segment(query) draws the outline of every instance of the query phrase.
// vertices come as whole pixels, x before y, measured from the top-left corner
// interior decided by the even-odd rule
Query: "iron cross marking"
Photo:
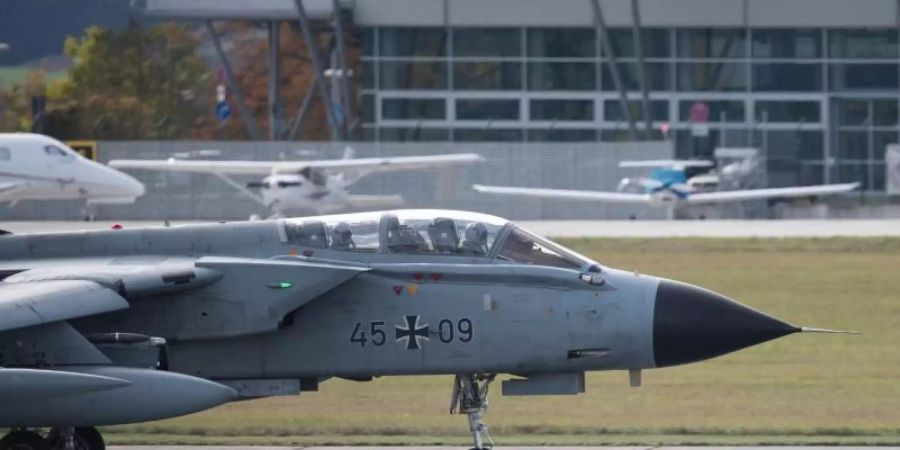
[[[427,340],[429,339],[429,324],[418,325],[420,315],[409,315],[405,317],[406,327],[396,326],[396,341],[406,340],[406,350],[416,350],[420,349],[419,338]]]

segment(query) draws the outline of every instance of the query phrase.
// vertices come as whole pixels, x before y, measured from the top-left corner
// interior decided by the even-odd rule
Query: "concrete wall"
[[[415,155],[474,152],[485,156],[486,163],[443,171],[432,170],[369,175],[351,189],[351,193],[383,195],[402,194],[410,207],[447,208],[481,211],[515,219],[592,219],[625,218],[636,213],[643,218],[663,218],[662,211],[644,207],[611,206],[587,203],[503,198],[476,193],[469,188],[473,183],[537,187],[614,190],[622,177],[636,174],[618,169],[618,161],[626,159],[671,159],[672,151],[668,141],[632,144],[612,143],[527,143],[405,143],[389,144],[361,143],[353,144],[357,157]],[[267,211],[214,176],[198,174],[133,171],[134,175],[147,185],[147,194],[134,205],[99,207],[99,217],[119,219],[245,219],[252,214],[266,215]],[[344,145],[329,143],[265,142],[181,142],[131,141],[127,142],[101,142],[98,146],[99,160],[103,162],[113,159],[166,159],[172,157],[206,159],[293,160],[341,158]],[[76,202],[23,202],[1,215],[5,220],[74,219],[81,217],[81,206]],[[235,177],[241,182],[252,181],[254,177]],[[217,149],[221,154],[212,154],[204,149]]]

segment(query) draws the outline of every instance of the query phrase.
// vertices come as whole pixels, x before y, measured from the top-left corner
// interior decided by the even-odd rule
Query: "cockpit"
[[[599,266],[587,258],[496,216],[470,212],[439,210],[399,210],[395,211],[348,214],[283,220],[283,241],[290,245],[302,248],[306,255],[320,250],[388,255],[408,255],[409,260],[419,260],[421,256],[467,257],[473,262],[515,263],[548,266],[577,270],[591,270]]]

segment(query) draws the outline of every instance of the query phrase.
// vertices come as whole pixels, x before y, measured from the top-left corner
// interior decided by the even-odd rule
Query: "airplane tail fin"
[[[355,149],[349,146],[346,146],[344,150],[343,158],[341,159],[347,160],[354,159],[355,157]]]

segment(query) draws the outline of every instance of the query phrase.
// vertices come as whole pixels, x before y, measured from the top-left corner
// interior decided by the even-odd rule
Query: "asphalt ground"
[[[827,450],[866,450],[889,449],[900,449],[900,447],[869,447],[809,446],[751,446],[729,447],[692,447],[658,446],[608,447],[515,447],[495,446],[496,450],[537,450],[550,448],[558,450],[709,450],[713,448],[724,448],[730,450],[808,450],[812,449]],[[235,446],[109,446],[109,450],[188,450],[192,449],[215,450],[241,450],[250,448],[256,450],[384,450],[389,447],[364,447],[338,446],[328,447],[310,446],[306,447],[272,446],[249,447]],[[411,446],[402,448],[409,450],[466,450],[470,447]]]
[[[555,237],[610,237],[633,238],[699,237],[739,238],[744,237],[834,237],[838,236],[855,237],[878,237],[887,236],[900,237],[900,220],[893,219],[875,220],[754,220],[650,221],[516,221],[521,225],[539,234]],[[33,233],[75,230],[108,229],[117,223],[127,228],[149,226],[162,226],[164,221],[126,221],[105,220],[93,222],[73,221],[0,221],[0,228],[15,233]],[[172,225],[200,222],[173,221]]]

